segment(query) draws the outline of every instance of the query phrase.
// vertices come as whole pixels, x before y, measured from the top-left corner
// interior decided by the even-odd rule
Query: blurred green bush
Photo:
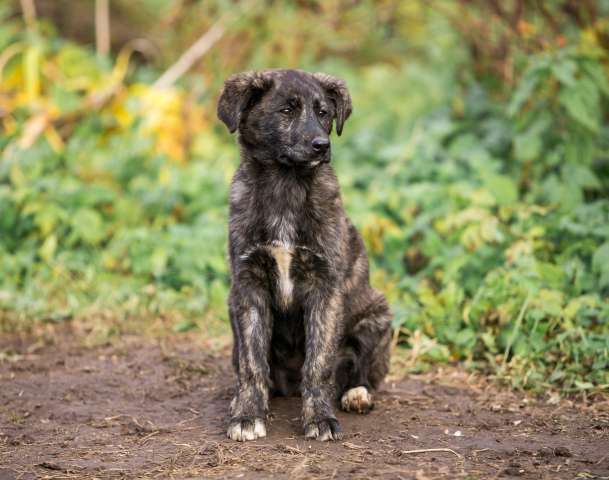
[[[353,93],[355,112],[340,139],[335,139],[335,162],[349,214],[363,233],[371,258],[373,283],[387,294],[395,311],[396,340],[409,347],[412,368],[423,368],[431,362],[462,360],[503,377],[517,387],[591,392],[609,388],[609,110],[607,2],[503,2],[466,0],[428,5],[422,2],[332,0],[328,2],[242,3],[243,13],[234,15],[224,36],[193,72],[169,89],[154,88],[153,80],[188,41],[176,34],[168,34],[157,63],[133,57],[136,44],[129,42],[109,59],[59,35],[45,18],[29,28],[6,6],[0,24],[0,314],[3,330],[26,329],[36,320],[52,321],[109,308],[117,315],[171,314],[177,332],[204,325],[213,318],[225,319],[228,278],[226,259],[227,187],[239,159],[235,142],[214,119],[214,99],[223,78],[238,69],[284,66],[326,71],[345,77]],[[206,22],[236,7],[220,2],[172,2],[179,22],[207,10]]]

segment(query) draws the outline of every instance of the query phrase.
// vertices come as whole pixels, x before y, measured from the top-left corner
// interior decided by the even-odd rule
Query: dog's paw
[[[335,418],[327,418],[320,420],[311,422],[305,425],[305,439],[316,439],[320,441],[341,440],[342,438],[342,434],[340,426],[338,422]]]
[[[232,439],[238,441],[246,441],[266,437],[266,428],[264,420],[258,417],[242,417],[240,418],[232,419],[227,430],[227,436]]]
[[[366,387],[360,386],[348,390],[344,393],[341,399],[341,408],[345,411],[349,412],[349,411],[361,413],[368,413],[372,409],[374,405],[372,400],[372,396]]]

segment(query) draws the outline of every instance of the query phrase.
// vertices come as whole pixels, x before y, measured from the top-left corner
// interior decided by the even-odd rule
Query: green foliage
[[[373,249],[377,263],[395,276],[394,299],[406,333],[422,329],[424,336],[448,347],[444,360],[466,359],[478,364],[481,360],[509,378],[514,385],[540,389],[554,383],[569,391],[608,387],[609,347],[608,256],[609,187],[605,152],[609,136],[607,125],[607,88],[605,68],[596,56],[567,48],[530,57],[529,65],[512,96],[506,101],[492,101],[481,87],[471,86],[459,110],[423,119],[424,136],[417,136],[415,126],[407,153],[395,155],[390,175],[383,176],[383,190],[393,192],[391,201],[383,199],[373,206],[388,226],[381,245]]]
[[[386,293],[392,304],[401,342],[410,348],[416,364],[462,360],[495,373],[519,387],[542,389],[553,386],[568,392],[606,389],[609,385],[609,89],[606,52],[587,30],[568,26],[569,43],[534,50],[512,47],[515,67],[512,85],[472,74],[480,65],[468,58],[448,20],[455,13],[426,10],[417,2],[363,2],[340,21],[336,31],[321,27],[324,36],[309,35],[316,18],[331,25],[337,1],[322,6],[291,4],[289,9],[270,8],[257,30],[248,17],[232,27],[230,36],[249,38],[225,66],[221,60],[231,49],[224,44],[204,61],[210,88],[215,88],[231,70],[282,64],[332,72],[348,80],[356,109],[341,138],[335,140],[334,159],[348,212],[364,236],[372,262],[372,283]],[[0,49],[6,52],[0,63],[0,111],[4,112],[0,145],[0,315],[5,328],[26,328],[31,319],[55,320],[110,308],[117,314],[172,315],[172,330],[180,332],[203,326],[212,318],[226,319],[225,301],[228,289],[226,253],[227,186],[239,159],[235,142],[214,119],[214,97],[190,77],[180,86],[160,91],[150,84],[156,73],[147,66],[129,68],[130,49],[123,49],[112,62],[44,30],[24,32],[14,20],[0,23]],[[394,27],[375,31],[362,20],[369,17],[379,25],[394,20]],[[286,30],[303,33],[284,43]],[[362,43],[356,47],[350,32],[359,32]]]

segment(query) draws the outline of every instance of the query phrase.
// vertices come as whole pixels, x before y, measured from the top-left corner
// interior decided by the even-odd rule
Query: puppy
[[[331,150],[329,137],[334,123],[339,136],[352,110],[350,95],[344,81],[325,74],[290,70],[267,70],[233,75],[225,83],[218,102],[217,113],[232,134],[237,130],[242,159],[232,181],[230,197],[229,244],[231,284],[228,306],[234,339],[233,362],[238,379],[236,393],[231,403],[227,436],[240,442],[266,436],[266,420],[269,409],[269,396],[301,394],[303,427],[306,439],[335,440],[341,439],[341,430],[334,412],[334,404],[338,399],[343,410],[367,413],[373,406],[371,391],[379,385],[388,371],[391,314],[384,296],[370,286],[368,260],[361,237],[344,211],[336,176],[330,164]]]

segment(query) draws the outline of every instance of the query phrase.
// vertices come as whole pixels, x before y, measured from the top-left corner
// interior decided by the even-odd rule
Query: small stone
[[[546,457],[552,455],[553,453],[552,449],[551,449],[547,447],[541,447],[536,453],[536,455],[542,457]]]
[[[561,447],[563,446],[554,448],[554,455],[558,457],[571,457],[572,453],[570,451],[567,447]]]

